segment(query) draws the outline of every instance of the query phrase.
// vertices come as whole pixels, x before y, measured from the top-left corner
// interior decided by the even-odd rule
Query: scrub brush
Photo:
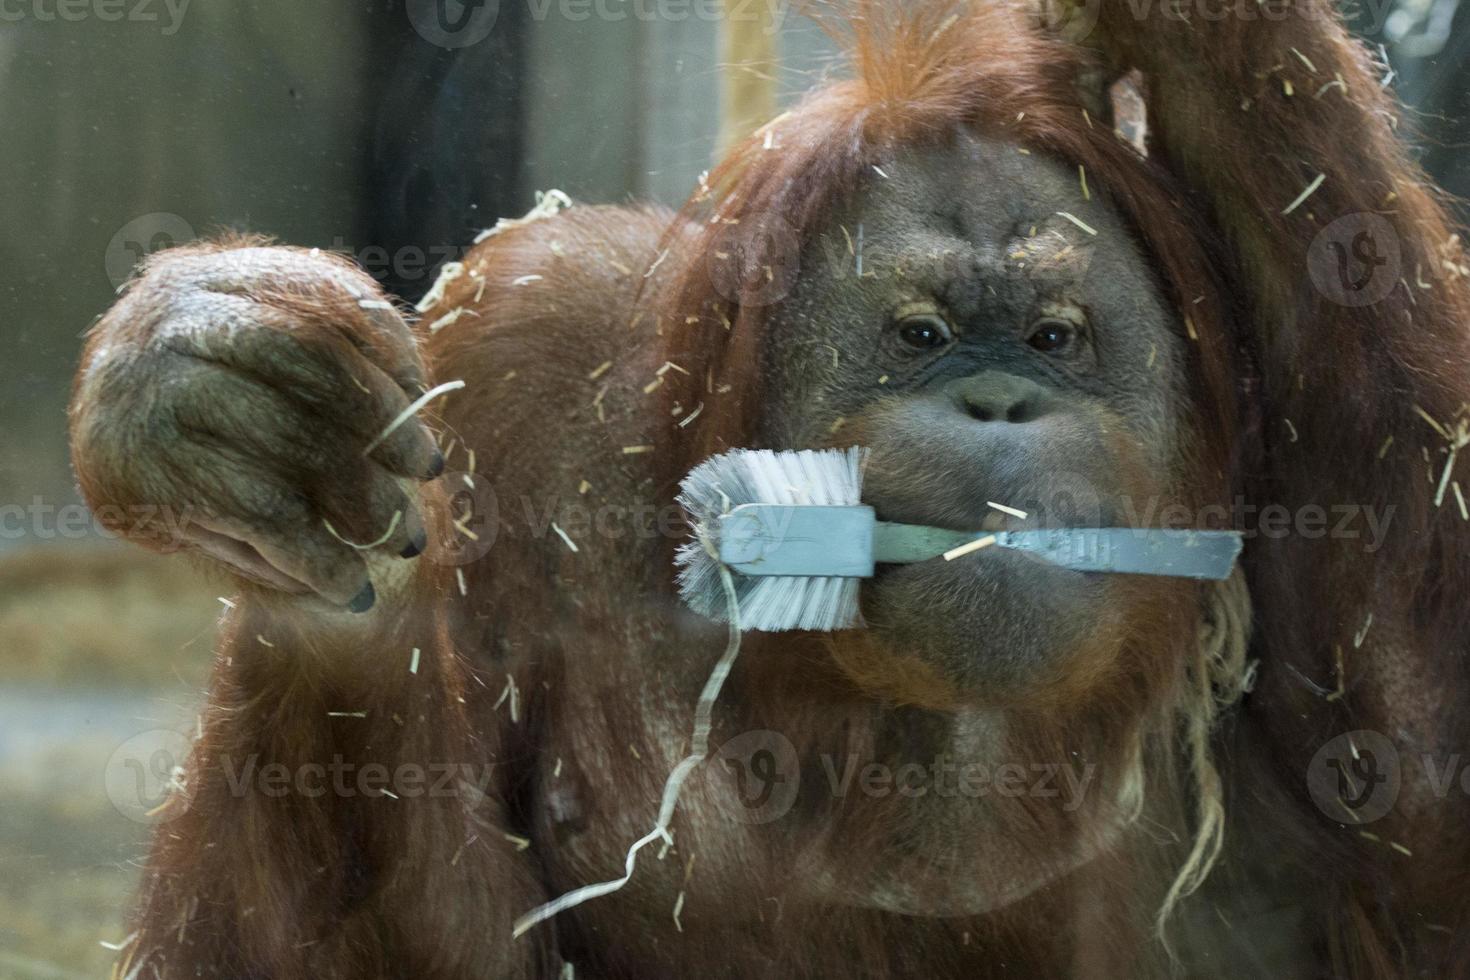
[[[876,565],[958,557],[990,546],[1026,552],[1051,564],[1082,572],[1142,574],[1216,580],[1228,577],[1242,546],[1239,532],[1145,528],[1058,528],[995,532],[965,531],[879,521],[873,509],[861,503],[861,481],[867,450],[856,447],[845,450],[737,450],[707,459],[684,478],[678,500],[693,520],[694,539],[680,546],[676,559],[681,597],[696,612],[717,622],[726,620],[729,608],[719,572],[721,565],[732,571],[744,630],[841,630],[863,625],[858,602],[860,581],[874,575]]]

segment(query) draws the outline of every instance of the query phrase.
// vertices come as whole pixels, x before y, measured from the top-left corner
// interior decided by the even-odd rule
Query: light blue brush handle
[[[1054,565],[1079,571],[1138,574],[1218,580],[1228,577],[1243,544],[1239,532],[1145,528],[1062,528],[983,533],[877,521],[873,509],[866,506],[805,506],[746,504],[720,517],[718,533],[720,560],[735,571],[750,576],[871,578],[878,563],[910,563],[933,559],[968,542],[994,536],[994,547],[1027,552]]]

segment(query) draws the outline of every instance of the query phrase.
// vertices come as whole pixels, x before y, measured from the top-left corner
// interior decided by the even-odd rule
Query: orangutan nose
[[[1055,404],[1053,396],[1043,387],[1025,378],[1000,372],[985,372],[954,382],[953,389],[959,407],[977,421],[992,422],[1024,423],[1034,421],[1054,410]]]

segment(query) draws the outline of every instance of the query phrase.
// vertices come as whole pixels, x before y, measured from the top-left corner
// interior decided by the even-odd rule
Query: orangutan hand
[[[425,387],[425,373],[409,328],[369,276],[338,256],[287,247],[212,244],[175,249],[156,255],[90,333],[70,411],[74,463],[84,494],[104,526],[160,551],[184,547],[209,555],[249,581],[294,593],[313,593],[334,604],[363,612],[375,602],[364,556],[377,549],[410,558],[425,548],[424,524],[411,499],[413,482],[437,476],[445,462],[428,431],[414,418],[378,439]]]

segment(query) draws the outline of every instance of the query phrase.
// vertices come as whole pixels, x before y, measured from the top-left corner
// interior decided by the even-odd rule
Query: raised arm
[[[1350,35],[1328,0],[1273,0],[1263,3],[1186,5],[1221,9],[1212,17],[1165,15],[1168,4],[1092,3],[1100,18],[1089,40],[1101,46],[1116,69],[1141,69],[1146,87],[1152,151],[1204,195],[1218,225],[1237,252],[1257,317],[1252,326],[1269,338],[1272,353],[1288,360],[1311,354],[1294,341],[1291,327],[1398,318],[1419,300],[1432,300],[1424,320],[1435,321],[1439,304],[1464,304],[1465,288],[1446,280],[1441,260],[1457,251],[1437,196],[1410,158],[1404,143],[1405,122],[1388,86],[1387,67],[1375,63],[1366,47]],[[1311,263],[1336,257],[1334,248],[1311,249],[1318,233],[1339,218],[1379,214],[1387,223],[1364,220],[1352,231],[1390,229],[1398,242],[1376,241],[1381,258],[1401,248],[1398,262],[1349,269],[1364,285],[1312,290]],[[1395,296],[1388,289],[1404,279]]]
[[[183,248],[157,255],[89,335],[71,409],[74,461],[84,493],[100,518],[149,548],[185,550],[230,569],[241,586],[223,625],[211,689],[178,790],[163,807],[122,975],[306,978],[525,976],[556,970],[540,940],[510,943],[510,919],[542,899],[528,855],[519,850],[503,806],[506,754],[495,731],[475,731],[468,718],[493,715],[451,640],[445,608],[456,578],[445,535],[444,493],[429,481],[446,465],[431,435],[409,410],[430,382],[407,324],[368,276],[344,261],[312,251],[240,243]]]
[[[1256,451],[1240,462],[1243,490],[1254,508],[1281,504],[1294,519],[1287,535],[1257,535],[1246,548],[1261,664],[1258,685],[1245,704],[1252,747],[1239,753],[1270,773],[1296,809],[1268,806],[1264,819],[1301,821],[1300,841],[1330,841],[1331,853],[1290,854],[1323,889],[1322,917],[1339,974],[1375,975],[1366,964],[1414,962],[1428,975],[1456,975],[1468,959],[1456,883],[1470,864],[1470,813],[1464,793],[1443,793],[1443,774],[1458,761],[1470,694],[1464,597],[1470,570],[1470,529],[1460,499],[1465,476],[1456,454],[1470,438],[1470,273],[1437,192],[1413,164],[1403,138],[1408,125],[1391,95],[1385,71],[1347,31],[1327,0],[1180,6],[1219,14],[1180,19],[1170,4],[1105,3],[1087,43],[1101,47],[1115,71],[1142,70],[1151,131],[1150,150],[1194,192],[1221,242],[1236,322],[1239,388]],[[1358,824],[1350,807],[1336,809],[1323,755],[1352,750],[1352,762],[1396,781],[1397,800],[1372,827]],[[1375,513],[1385,529],[1380,544],[1340,526],[1308,534],[1297,520],[1311,511]],[[1382,734],[1395,747],[1390,757],[1361,760],[1362,730]]]

